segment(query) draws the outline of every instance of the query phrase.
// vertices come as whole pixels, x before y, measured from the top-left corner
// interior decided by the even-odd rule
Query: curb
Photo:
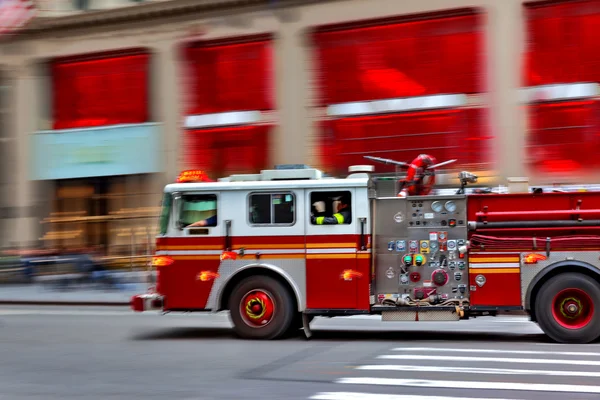
[[[128,302],[122,302],[82,301],[37,301],[15,300],[0,300],[0,305],[31,305],[54,306],[117,306],[119,307],[128,306],[131,304]]]

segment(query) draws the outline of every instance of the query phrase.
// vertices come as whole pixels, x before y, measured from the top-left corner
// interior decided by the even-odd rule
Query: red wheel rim
[[[560,291],[554,298],[552,304],[552,311],[554,319],[564,328],[573,329],[581,329],[589,324],[594,313],[594,306],[591,297],[584,291],[580,289],[571,288]]]
[[[266,291],[259,289],[248,292],[246,295],[244,295],[240,304],[240,309],[243,320],[249,326],[257,328],[266,326],[271,322],[275,309],[275,304],[272,295]]]

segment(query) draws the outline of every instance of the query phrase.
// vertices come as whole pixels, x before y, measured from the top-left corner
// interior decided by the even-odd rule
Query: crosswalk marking
[[[498,390],[532,391],[549,392],[576,393],[596,393],[600,394],[600,386],[577,385],[561,384],[545,384],[527,383],[505,382],[477,381],[457,381],[435,380],[403,379],[364,377],[350,377],[338,379],[335,383],[346,384],[379,385],[430,388],[467,389]]]
[[[460,348],[444,348],[422,347],[407,347],[405,348],[394,348],[392,351],[437,352],[469,353],[481,353],[504,354],[517,354],[540,355],[544,355],[548,354],[555,355],[588,356],[600,356],[600,352],[573,352],[551,351],[516,350],[492,349],[476,349],[470,348],[466,349]]]
[[[322,392],[310,397],[311,400],[491,400],[486,398],[475,398],[455,397],[437,396],[415,395],[401,395],[379,394],[366,393],[346,392]],[[492,400],[511,400],[509,399],[499,399],[495,398]]]
[[[579,396],[595,396],[600,394],[600,351],[594,346],[576,347],[559,345],[544,347],[516,349],[506,345],[507,349],[471,346],[467,348],[424,346],[420,343],[421,347],[396,347],[372,357],[373,362],[352,367],[353,373],[336,379],[333,383],[350,387],[369,387],[388,388],[375,390],[371,393],[367,390],[328,391],[314,394],[310,400],[476,400],[506,398],[506,393],[515,393],[515,397],[526,398],[534,395],[553,396],[554,394],[571,398]],[[436,397],[430,393],[435,390],[461,390]],[[419,391],[417,395],[402,393],[408,388]],[[386,364],[374,360],[387,360]],[[450,361],[453,367],[447,366]],[[470,395],[474,397],[460,397]]]
[[[512,375],[532,375],[555,376],[590,377],[600,377],[600,372],[583,371],[545,370],[515,369],[487,368],[463,367],[453,367],[450,369],[447,367],[404,365],[366,365],[356,367],[357,370],[382,371],[399,371],[404,372],[408,371],[415,372],[442,372],[446,374],[451,373],[485,374]]]
[[[535,364],[552,364],[575,365],[600,366],[600,361],[584,360],[551,359],[519,358],[478,357],[452,356],[432,356],[417,354],[413,355],[384,355],[376,357],[379,359],[410,360],[418,360],[422,361],[426,360],[441,361],[447,361],[490,362],[514,363]]]

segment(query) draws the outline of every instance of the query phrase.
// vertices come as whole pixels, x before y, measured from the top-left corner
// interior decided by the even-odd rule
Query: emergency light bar
[[[455,108],[467,105],[467,96],[463,94],[444,94],[442,95],[422,96],[416,97],[400,98],[360,102],[353,102],[334,104],[327,107],[327,115],[336,117],[366,115],[393,112],[398,112],[447,108]]]
[[[204,182],[213,182],[207,175],[204,171],[200,170],[185,170],[187,171],[182,171],[178,177],[176,182],[179,183]]]

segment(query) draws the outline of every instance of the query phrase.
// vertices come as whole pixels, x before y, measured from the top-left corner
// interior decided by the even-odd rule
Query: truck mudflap
[[[156,293],[146,293],[132,296],[130,301],[130,305],[133,311],[137,312],[141,312],[155,310],[162,310],[163,306],[163,296]]]

